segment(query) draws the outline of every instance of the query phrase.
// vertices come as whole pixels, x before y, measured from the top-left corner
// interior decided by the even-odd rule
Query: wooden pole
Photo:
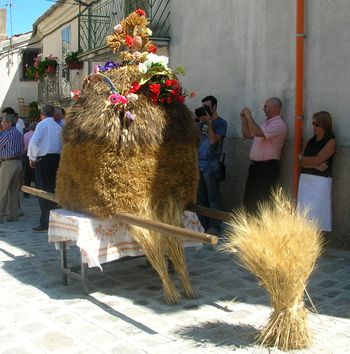
[[[21,190],[26,193],[40,197],[44,199],[45,199],[58,203],[58,201],[56,196],[54,193],[50,193],[45,191],[30,187],[26,186],[22,186]]]
[[[229,221],[230,217],[230,213],[219,210],[213,209],[190,203],[186,206],[186,210],[188,210],[207,217],[223,221]]]
[[[198,232],[170,225],[157,221],[150,220],[137,216],[125,213],[117,213],[112,216],[120,221],[133,225],[141,227],[155,231],[164,234],[171,236],[188,239],[210,244],[212,245],[216,245],[218,241],[217,237],[212,235]],[[55,194],[33,188],[26,186],[22,186],[22,191],[26,193],[30,194],[46,199],[50,200],[57,203],[57,198]]]

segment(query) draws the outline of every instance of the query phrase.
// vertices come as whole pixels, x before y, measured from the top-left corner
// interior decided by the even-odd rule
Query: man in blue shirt
[[[16,128],[16,119],[15,115],[4,112],[2,118],[1,123],[3,131],[0,137],[0,223],[3,223],[3,217],[5,213],[7,202],[9,202],[9,216],[8,221],[18,221],[18,211],[19,191],[22,167],[21,161],[23,150],[23,138],[20,132]]]
[[[199,162],[200,177],[197,194],[197,200],[198,204],[207,207],[220,210],[222,208],[221,203],[221,198],[219,190],[220,158],[222,151],[224,138],[227,132],[227,122],[217,114],[217,99],[212,96],[208,96],[202,99],[202,106],[207,109],[198,117],[201,137],[198,156]],[[221,230],[221,221],[201,216],[198,216],[206,232],[216,235],[220,234]]]

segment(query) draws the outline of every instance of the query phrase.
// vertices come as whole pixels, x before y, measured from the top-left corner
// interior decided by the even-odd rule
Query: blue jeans
[[[200,176],[198,188],[197,193],[197,203],[202,206],[207,207],[214,209],[221,210],[221,198],[219,190],[218,168],[214,169],[208,169],[205,171],[200,171]],[[205,230],[209,228],[213,228],[219,232],[221,231],[221,221],[214,219],[210,219],[204,216],[198,215],[200,221]]]

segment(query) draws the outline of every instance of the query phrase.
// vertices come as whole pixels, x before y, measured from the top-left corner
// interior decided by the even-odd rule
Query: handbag
[[[218,179],[220,182],[225,180],[226,176],[226,172],[225,159],[225,153],[223,153],[222,156],[221,160],[219,162],[219,168]]]

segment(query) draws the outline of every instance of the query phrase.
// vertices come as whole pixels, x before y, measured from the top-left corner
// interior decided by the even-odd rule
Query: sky
[[[11,35],[11,23],[10,8],[10,4],[12,4],[11,10],[12,14],[12,35],[23,33],[27,32],[32,31],[32,24],[48,9],[56,3],[54,1],[42,0],[0,0],[0,7],[7,7],[7,24],[6,31],[9,36]]]

